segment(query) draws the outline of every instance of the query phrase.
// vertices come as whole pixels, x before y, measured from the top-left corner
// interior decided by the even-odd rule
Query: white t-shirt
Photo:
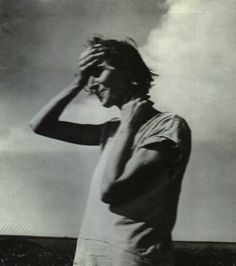
[[[106,123],[101,140],[103,151],[92,180],[88,201],[83,221],[78,239],[74,265],[85,266],[143,266],[172,265],[172,253],[171,232],[175,223],[176,217],[177,207],[183,175],[188,162],[191,149],[191,132],[185,120],[178,116],[170,113],[163,112],[159,112],[140,127],[134,139],[132,147],[132,154],[142,147],[153,147],[158,149],[158,145],[165,145],[165,142],[172,143],[172,148],[176,150],[176,155],[173,160],[166,165],[164,171],[155,178],[156,173],[154,171],[146,173],[144,177],[145,182],[145,186],[137,186],[137,192],[135,197],[129,199],[124,202],[114,206],[101,202],[101,184],[105,167],[109,160],[113,137],[119,125],[119,121],[113,120]],[[152,178],[148,179],[151,174]]]

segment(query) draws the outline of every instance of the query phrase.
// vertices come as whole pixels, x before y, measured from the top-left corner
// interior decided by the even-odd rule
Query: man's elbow
[[[37,134],[41,134],[42,129],[39,124],[35,123],[36,122],[32,120],[29,122],[29,126],[32,131]]]
[[[103,193],[101,196],[101,201],[106,204],[112,205],[116,205],[122,201],[122,199],[116,195],[113,195],[109,193]]]
[[[102,193],[101,198],[101,200],[103,203],[110,204],[110,198],[109,194],[105,193]]]
[[[41,135],[45,135],[45,132],[48,130],[46,126],[39,122],[34,120],[33,118],[29,123],[29,126],[32,131],[37,134]]]
[[[111,204],[112,200],[112,195],[111,191],[108,190],[110,189],[103,189],[101,193],[101,200],[102,202],[107,204]]]
[[[117,195],[117,192],[114,186],[115,185],[111,185],[104,187],[101,192],[101,200],[103,203],[110,204],[115,204],[117,201],[119,197],[119,195]]]
[[[129,198],[130,193],[126,193],[128,192],[123,189],[122,191],[119,186],[113,185],[111,185],[101,192],[101,197],[100,197],[102,202],[111,205],[115,205],[119,204],[124,201],[125,201],[130,198],[130,196]]]
[[[32,120],[29,122],[29,126],[32,131],[36,133],[37,133],[38,129],[38,125]]]

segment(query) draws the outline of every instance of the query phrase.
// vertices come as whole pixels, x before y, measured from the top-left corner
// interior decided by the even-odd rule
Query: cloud
[[[0,230],[6,234],[31,234],[70,236],[75,236],[78,231],[78,226],[81,220],[83,211],[87,196],[90,178],[96,162],[96,158],[91,150],[83,150],[82,153],[78,153],[79,148],[76,152],[69,152],[65,151],[57,152],[19,152],[15,153],[11,152],[0,153],[1,181],[1,192],[0,196],[1,220]],[[54,215],[50,215],[53,211]]]
[[[193,150],[183,185],[179,210],[179,217],[174,233],[175,239],[197,241],[235,241],[235,235],[231,233],[235,231],[235,214],[232,210],[235,199],[235,193],[232,188],[235,181],[235,142],[236,125],[234,121],[236,114],[235,100],[236,92],[235,88],[236,82],[236,30],[234,26],[236,22],[236,2],[232,0],[225,1],[221,0],[216,1],[206,0],[168,0],[170,6],[168,12],[162,19],[162,23],[151,31],[146,44],[141,51],[147,62],[160,76],[157,80],[157,84],[152,91],[152,96],[160,109],[175,112],[186,118],[192,130],[193,136]]]
[[[156,72],[160,74],[156,87],[153,91],[153,97],[159,104],[162,108],[172,110],[186,117],[191,125],[196,139],[201,140],[221,140],[228,141],[228,145],[232,146],[233,138],[235,134],[236,127],[232,120],[236,113],[235,103],[234,105],[236,78],[235,74],[236,64],[236,31],[234,26],[236,23],[236,2],[232,0],[227,1],[180,0],[182,1],[169,1],[170,7],[169,11],[162,21],[162,26],[152,30],[147,41],[146,45],[142,48],[142,52],[148,62]]]

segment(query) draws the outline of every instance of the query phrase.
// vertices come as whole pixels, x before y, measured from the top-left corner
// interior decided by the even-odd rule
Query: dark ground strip
[[[17,236],[0,236],[0,266],[36,266],[40,265],[45,266],[70,266],[72,265],[76,244],[76,239],[66,238],[29,237]],[[236,244],[218,243],[212,243],[180,242],[175,242],[175,246],[176,266],[236,266]]]

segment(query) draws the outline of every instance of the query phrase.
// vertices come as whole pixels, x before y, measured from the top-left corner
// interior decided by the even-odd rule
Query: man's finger
[[[96,52],[98,53],[90,54],[83,59],[79,60],[79,65],[83,65],[97,57],[98,57],[104,54],[104,52]]]
[[[84,59],[90,55],[98,52],[105,51],[105,48],[101,46],[96,47],[92,46],[89,46],[88,48],[81,53],[78,59],[78,60],[82,60]]]
[[[85,71],[92,66],[92,65],[97,63],[97,61],[98,63],[101,58],[95,58],[95,59],[84,65],[80,67],[81,71]]]
[[[101,59],[104,54],[104,52],[99,52],[95,54],[93,54],[85,58],[84,60],[80,60],[79,65],[80,67],[84,67],[85,66],[89,63],[95,59]]]
[[[90,45],[88,48],[81,53],[78,59],[80,60],[85,58],[92,52],[92,48]]]

